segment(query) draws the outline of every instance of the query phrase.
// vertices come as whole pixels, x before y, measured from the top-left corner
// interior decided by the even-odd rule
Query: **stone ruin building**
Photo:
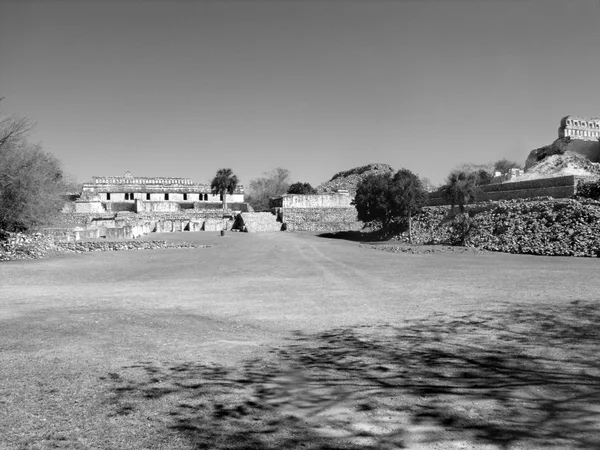
[[[83,184],[81,197],[76,203],[74,212],[89,213],[112,211],[153,212],[167,212],[193,208],[203,204],[222,204],[223,200],[221,195],[212,194],[209,184],[196,183],[187,178],[157,177],[135,177],[127,171],[123,177],[94,177],[92,182]],[[234,193],[226,195],[227,203],[244,203],[244,190],[242,185],[236,187]]]
[[[559,138],[570,137],[574,139],[589,140],[596,140],[600,139],[600,118],[586,118],[575,116],[567,116],[561,119],[559,130]]]

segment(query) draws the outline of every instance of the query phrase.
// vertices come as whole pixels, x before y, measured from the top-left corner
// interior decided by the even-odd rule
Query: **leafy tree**
[[[359,220],[365,222],[380,221],[384,228],[388,228],[394,219],[401,217],[407,219],[409,223],[409,235],[412,240],[411,219],[422,207],[426,199],[426,193],[421,181],[415,174],[406,169],[401,169],[395,174],[388,172],[381,174],[372,174],[367,176],[358,184],[355,198],[353,202],[357,210]]]
[[[475,183],[480,186],[490,184],[493,177],[494,168],[491,164],[479,164],[468,163],[458,166],[452,173],[460,173],[462,172],[474,177]]]
[[[388,227],[396,214],[394,198],[393,177],[390,172],[379,174],[370,174],[365,177],[358,183],[355,196],[353,203],[357,211],[358,219],[364,222],[380,221],[384,227]]]
[[[426,191],[420,178],[408,169],[401,169],[393,176],[393,187],[395,210],[398,215],[406,218],[408,223],[409,238],[409,242],[412,243],[412,216],[419,213],[426,201],[427,197]]]
[[[29,119],[12,116],[5,116],[0,112],[0,228],[9,231],[25,231],[41,225],[49,224],[55,216],[59,214],[64,202],[62,196],[68,191],[70,186],[64,174],[59,161],[52,155],[44,151],[40,145],[35,145],[28,142],[27,138],[32,126]]]
[[[494,163],[494,172],[498,171],[504,174],[510,171],[510,169],[515,168],[521,169],[524,167],[518,163],[514,161],[511,161],[505,158],[499,160]]]
[[[490,172],[484,169],[480,169],[480,170],[476,172],[476,183],[478,186],[487,185],[491,183],[493,176]]]
[[[216,174],[211,183],[211,192],[214,194],[219,194],[222,196],[223,204],[223,210],[225,211],[227,207],[226,198],[226,194],[233,194],[238,184],[238,177],[234,174],[230,168],[224,168],[218,170]]]
[[[296,182],[289,187],[287,193],[290,194],[299,194],[304,195],[311,194],[315,194],[318,192],[307,182]]]
[[[265,172],[262,177],[257,178],[250,181],[247,198],[248,203],[257,211],[265,210],[269,210],[269,199],[286,194],[290,185],[289,181],[290,170],[278,167],[269,172]]]

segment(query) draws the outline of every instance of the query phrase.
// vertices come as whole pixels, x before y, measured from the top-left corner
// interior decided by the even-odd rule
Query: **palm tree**
[[[470,173],[462,171],[456,171],[451,173],[448,177],[446,185],[442,187],[442,189],[444,196],[451,204],[451,210],[454,210],[454,206],[458,206],[460,214],[464,214],[465,208],[466,205],[475,201],[480,193],[480,189],[477,183],[477,173]]]
[[[414,173],[407,169],[401,169],[393,176],[394,188],[395,206],[398,213],[405,216],[408,222],[409,243],[413,244],[412,221],[412,216],[420,212],[422,207],[425,203],[427,195],[422,182]]]
[[[232,170],[228,168],[223,169],[219,169],[216,174],[211,183],[211,192],[214,194],[219,194],[222,196],[223,204],[223,208],[224,214],[227,206],[226,199],[226,194],[233,194],[237,186],[238,182],[237,175],[233,174]]]
[[[463,245],[471,228],[469,217],[465,212],[465,206],[470,203],[476,201],[480,191],[477,181],[478,177],[476,172],[454,171],[448,177],[446,185],[442,187],[442,191],[445,197],[451,204],[451,213],[456,205],[458,207],[461,220],[461,231],[460,233],[461,245]]]

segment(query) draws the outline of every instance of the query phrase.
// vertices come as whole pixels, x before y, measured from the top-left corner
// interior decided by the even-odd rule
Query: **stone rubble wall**
[[[118,241],[114,242],[108,241],[91,241],[71,243],[58,243],[57,247],[64,252],[83,253],[87,252],[106,251],[143,250],[161,249],[174,248],[203,248],[210,247],[210,245],[202,245],[194,243],[178,242],[169,242],[158,240],[150,241]]]
[[[332,232],[337,231],[360,230],[364,224],[357,219],[357,210],[353,207],[347,208],[280,208],[278,211],[285,226],[288,231],[315,231]]]
[[[248,232],[262,232],[281,231],[282,227],[282,223],[277,221],[277,216],[269,212],[254,212],[252,213],[243,213],[242,218]]]
[[[596,257],[600,256],[600,201],[595,200],[553,199],[546,198],[537,200],[515,200],[484,203],[473,205],[468,208],[473,226],[465,244],[470,247],[494,251],[552,256],[577,256]],[[444,244],[452,242],[457,233],[457,220],[450,219],[448,206],[425,207],[422,213],[413,219],[413,243],[423,243]],[[397,239],[408,242],[408,233],[404,233]]]
[[[7,261],[29,259],[38,259],[65,253],[78,253],[104,251],[143,250],[175,248],[202,248],[211,246],[185,242],[169,242],[160,240],[142,241],[115,241],[105,240],[69,242],[59,242],[52,236],[39,233],[28,234],[22,233],[9,233],[0,240],[0,261]]]

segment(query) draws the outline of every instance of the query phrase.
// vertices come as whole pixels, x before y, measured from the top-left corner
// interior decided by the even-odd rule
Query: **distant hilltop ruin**
[[[598,140],[600,137],[600,118],[587,118],[575,116],[567,116],[561,119],[560,126],[558,130],[558,137],[561,138],[570,137],[574,139],[589,140]]]

